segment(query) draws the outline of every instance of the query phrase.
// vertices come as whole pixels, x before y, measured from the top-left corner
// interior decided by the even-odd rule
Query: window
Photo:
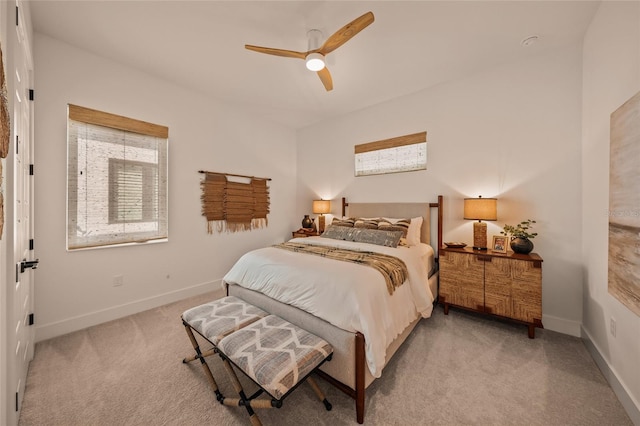
[[[128,118],[72,105],[68,107],[68,176],[67,249],[72,250],[135,243],[166,241],[168,237],[167,190],[168,128]]]
[[[422,170],[426,170],[427,159],[426,132],[419,133],[358,145],[355,146],[355,176],[362,176],[380,174]]]

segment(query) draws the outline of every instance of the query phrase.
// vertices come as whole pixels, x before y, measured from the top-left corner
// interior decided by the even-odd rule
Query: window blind
[[[355,147],[355,176],[362,176],[380,174],[422,170],[426,169],[427,163],[426,132],[413,134],[357,145]]]
[[[168,236],[167,198],[168,128],[73,105],[69,105],[68,124],[68,185],[67,246],[69,250],[166,240]]]

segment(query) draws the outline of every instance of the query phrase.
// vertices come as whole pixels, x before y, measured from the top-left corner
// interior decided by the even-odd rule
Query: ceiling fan
[[[332,76],[326,66],[325,60],[325,56],[333,51],[345,43],[369,25],[374,22],[374,16],[372,12],[367,12],[344,26],[332,35],[319,47],[322,34],[319,30],[310,30],[308,34],[309,42],[308,51],[304,52],[256,46],[252,45],[245,45],[246,49],[262,53],[284,57],[297,58],[305,60],[307,68],[313,71],[316,71],[326,90],[330,92],[333,88]]]

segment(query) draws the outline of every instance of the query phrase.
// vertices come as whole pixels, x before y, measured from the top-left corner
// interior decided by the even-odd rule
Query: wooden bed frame
[[[335,350],[337,345],[327,336],[323,336],[322,327],[332,327],[351,337],[348,350],[343,360],[354,359],[354,372],[353,387],[334,377],[323,369],[317,371],[321,377],[348,395],[355,399],[357,421],[361,424],[364,422],[365,404],[365,391],[374,379],[368,371],[365,356],[365,339],[363,334],[359,332],[348,332],[331,325],[320,319],[298,309],[283,304],[258,293],[235,285],[227,285],[227,295],[235,295],[269,312],[282,317],[288,321],[322,337],[334,345],[334,362],[325,364],[329,368],[339,360]],[[349,204],[342,197],[342,216],[346,216],[346,208],[349,207],[349,217],[371,217],[375,216],[394,217],[412,217],[423,216],[425,221],[423,225],[421,240],[431,245],[437,253],[442,244],[443,196],[439,195],[437,202],[423,203],[353,203]],[[387,362],[421,319],[417,318],[387,349]],[[431,225],[435,217],[437,221],[436,230],[436,238],[431,238]],[[311,324],[311,320],[326,324]],[[432,214],[435,208],[436,214]]]

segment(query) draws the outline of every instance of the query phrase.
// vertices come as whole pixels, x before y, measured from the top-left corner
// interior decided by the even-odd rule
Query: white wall
[[[608,220],[607,213],[609,202],[609,136],[610,114],[640,90],[640,2],[603,2],[589,27],[584,40],[584,53],[582,169],[583,251],[585,269],[583,329],[623,388],[633,402],[621,397],[622,402],[627,404],[627,411],[635,414],[635,422],[640,425],[640,318],[608,293]],[[610,318],[616,319],[616,338],[609,333]],[[635,412],[631,409],[629,404],[635,404]]]
[[[35,96],[35,200],[36,204],[35,237],[36,256],[42,260],[36,274],[36,307],[37,341],[216,288],[220,280],[240,255],[251,249],[283,241],[299,222],[294,220],[296,161],[295,132],[161,80],[36,33],[35,43],[36,89]],[[65,245],[66,218],[66,103],[70,103],[169,126],[169,243],[68,252]],[[271,210],[267,229],[229,234],[207,234],[206,220],[201,216],[199,169],[267,177],[271,178]],[[124,286],[113,287],[113,275],[124,275]]]
[[[8,326],[9,322],[7,316],[9,309],[7,301],[8,289],[8,271],[12,268],[13,258],[12,254],[7,252],[8,247],[6,235],[7,231],[4,229],[0,244],[0,379],[0,423],[4,422],[10,424],[9,419],[13,416],[8,416],[10,408],[8,386],[8,380],[4,379],[8,377]],[[2,48],[3,62],[7,62],[7,28],[9,25],[9,2],[0,2],[0,45]],[[6,160],[1,159],[2,169],[0,176],[1,183],[0,188],[4,197],[6,197]],[[13,207],[12,203],[5,202],[4,208]],[[7,226],[4,218],[4,226]]]
[[[535,250],[543,257],[543,324],[547,328],[579,336],[582,313],[580,162],[581,53],[578,45],[539,56],[533,50],[531,59],[507,64],[351,114],[332,121],[302,129],[298,134],[298,216],[309,212],[311,199],[317,196],[334,199],[333,214],[340,214],[340,197],[344,196],[353,201],[435,201],[437,194],[444,194],[444,240],[472,242],[472,223],[462,219],[464,197],[493,196],[498,197],[498,221],[488,223],[489,240],[506,223],[515,223],[528,218],[537,220],[538,237],[534,238]],[[425,130],[428,142],[428,170],[424,171],[354,178],[353,145],[417,132]]]

